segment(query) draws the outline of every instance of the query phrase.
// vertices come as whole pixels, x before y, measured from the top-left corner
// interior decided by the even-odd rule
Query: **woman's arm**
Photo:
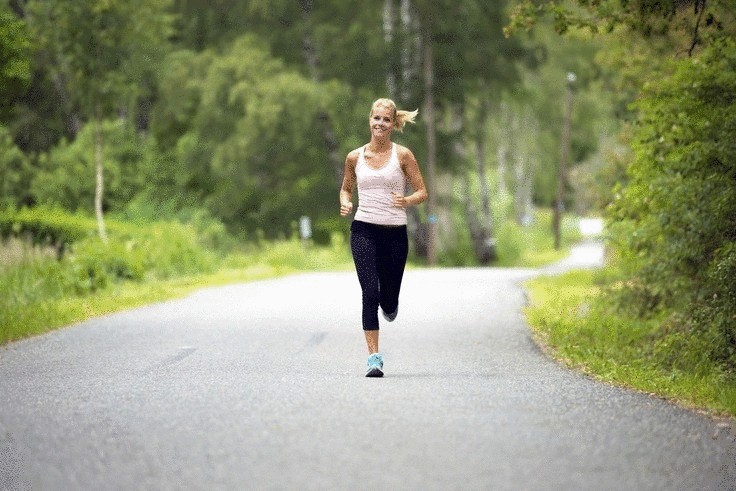
[[[415,206],[420,204],[426,200],[428,195],[420,169],[417,161],[411,150],[404,147],[400,147],[400,153],[399,157],[401,166],[414,192],[408,196],[400,196],[394,193],[394,205],[400,207]]]
[[[353,208],[352,197],[352,193],[356,180],[355,167],[357,163],[357,154],[355,150],[347,155],[345,163],[344,176],[339,195],[340,203],[340,212],[341,216],[346,216],[350,214]]]

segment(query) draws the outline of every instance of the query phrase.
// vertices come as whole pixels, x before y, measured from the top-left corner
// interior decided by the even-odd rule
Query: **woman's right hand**
[[[353,207],[353,203],[352,202],[349,202],[345,203],[341,203],[340,211],[340,215],[344,217],[348,215],[352,212]]]

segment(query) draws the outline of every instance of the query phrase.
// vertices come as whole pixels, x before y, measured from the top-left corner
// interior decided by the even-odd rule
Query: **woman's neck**
[[[382,153],[386,151],[391,147],[392,143],[390,139],[378,139],[372,138],[368,145],[369,150],[375,153]]]

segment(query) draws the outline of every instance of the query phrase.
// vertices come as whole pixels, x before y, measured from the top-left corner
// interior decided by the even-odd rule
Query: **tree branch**
[[[695,48],[698,43],[699,37],[699,27],[706,9],[706,0],[696,0],[695,5],[695,11],[697,14],[697,18],[693,33],[692,43],[688,51],[688,56],[691,57]]]

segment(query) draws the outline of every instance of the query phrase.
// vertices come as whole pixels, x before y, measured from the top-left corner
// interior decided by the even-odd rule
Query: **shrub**
[[[609,218],[613,245],[619,248],[625,288],[621,290],[622,305],[629,311],[642,315],[671,311],[680,317],[690,336],[713,336],[713,355],[724,362],[727,369],[736,372],[736,358],[733,354],[736,329],[736,292],[734,251],[736,247],[736,147],[733,143],[736,138],[736,40],[721,40],[705,50],[700,57],[675,61],[673,76],[647,87],[638,105],[641,113],[634,145],[635,158],[628,172],[630,180],[610,209]]]
[[[521,258],[523,252],[526,247],[525,244],[526,240],[524,232],[513,220],[506,220],[500,226],[498,230],[497,248],[497,252],[501,265],[508,265],[516,264]]]

